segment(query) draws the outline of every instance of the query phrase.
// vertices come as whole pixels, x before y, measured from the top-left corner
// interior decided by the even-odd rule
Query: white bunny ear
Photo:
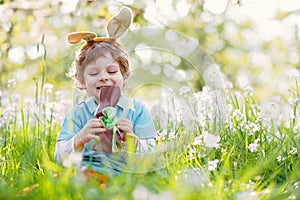
[[[130,25],[132,20],[132,14],[131,10],[127,7],[122,7],[118,14],[111,18],[107,26],[107,31],[108,37],[115,40],[116,39],[120,37],[126,32]]]

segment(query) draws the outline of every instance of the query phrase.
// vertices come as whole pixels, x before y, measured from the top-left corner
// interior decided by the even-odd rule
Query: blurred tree
[[[18,90],[25,94],[31,93],[33,86],[33,78],[40,79],[44,69],[46,74],[46,82],[54,84],[56,89],[72,87],[65,75],[71,65],[74,58],[74,52],[78,45],[70,46],[66,41],[66,36],[68,32],[83,30],[91,30],[101,36],[105,35],[105,25],[107,21],[121,6],[126,5],[132,9],[134,15],[132,29],[147,27],[169,28],[190,37],[195,40],[206,54],[199,63],[205,65],[205,59],[215,63],[219,68],[234,85],[242,89],[248,85],[257,87],[257,95],[262,97],[273,95],[279,92],[284,92],[287,85],[287,78],[283,76],[298,68],[299,70],[300,7],[296,0],[290,0],[286,3],[278,0],[272,6],[266,1],[229,0],[220,2],[216,0],[149,0],[133,1],[127,0],[109,1],[77,0],[73,1],[63,0],[46,0],[42,1],[28,0],[1,0],[0,5],[1,20],[0,39],[0,89],[4,89],[8,80],[14,78],[18,81]],[[204,83],[202,76],[197,76],[193,79],[195,88],[201,89]],[[189,67],[182,59],[178,67],[187,71]],[[44,34],[43,46],[40,44]],[[259,5],[266,5],[263,9]]]

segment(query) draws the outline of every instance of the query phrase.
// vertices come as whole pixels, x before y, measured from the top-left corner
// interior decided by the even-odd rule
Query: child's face
[[[128,81],[122,76],[122,75],[119,64],[113,58],[110,53],[105,53],[105,55],[98,58],[93,62],[87,65],[84,71],[83,76],[83,81],[81,82],[86,88],[89,93],[93,95],[97,103],[99,103],[99,96],[100,88],[105,86],[116,85],[120,87],[122,89],[124,84]]]

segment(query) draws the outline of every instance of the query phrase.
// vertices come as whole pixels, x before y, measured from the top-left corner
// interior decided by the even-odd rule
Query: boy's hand
[[[99,140],[99,136],[94,134],[104,132],[106,131],[101,120],[96,118],[94,118],[87,122],[87,123],[82,129],[75,137],[74,141],[75,145],[75,150],[79,151],[83,149],[84,144],[88,142],[92,139]]]
[[[133,128],[131,121],[125,118],[122,118],[118,120],[117,127],[120,131],[127,133],[131,133]]]
[[[120,118],[117,124],[117,128],[119,129],[119,137],[117,137],[118,141],[118,146],[121,146],[119,145],[123,143],[119,140],[126,142],[127,150],[127,151],[131,152],[135,152],[138,144],[138,138],[133,132],[133,127],[131,121],[127,119],[123,118],[121,120]]]

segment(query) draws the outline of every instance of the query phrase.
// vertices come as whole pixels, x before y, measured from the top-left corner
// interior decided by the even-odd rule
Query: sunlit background
[[[300,0],[294,0],[194,0],[145,0],[137,1],[129,0],[107,1],[85,0],[46,0],[42,1],[30,0],[1,0],[0,5],[0,22],[1,26],[0,33],[0,72],[0,90],[6,90],[12,81],[16,79],[15,91],[23,95],[33,95],[38,82],[42,80],[42,73],[45,69],[45,83],[54,84],[54,90],[73,89],[73,82],[65,76],[73,61],[75,52],[80,45],[70,46],[65,39],[68,32],[84,30],[94,31],[100,36],[105,36],[105,25],[108,19],[119,10],[121,6],[126,5],[132,9],[134,17],[130,30],[133,31],[148,27],[163,29],[170,29],[189,38],[202,49],[209,58],[224,75],[226,81],[231,82],[236,89],[243,89],[249,86],[255,87],[254,94],[260,100],[277,95],[283,96],[287,95],[291,80],[290,76],[299,76],[300,34]],[[179,58],[171,54],[164,53],[164,57],[146,46],[144,41],[140,41],[136,37],[135,47],[130,47],[129,52],[138,49],[132,59],[132,68],[147,64],[148,59],[157,58],[157,64],[151,62],[150,74],[158,77],[168,74],[168,66],[172,66],[174,80],[180,82],[182,78],[189,81],[193,81],[194,90],[200,90],[205,83],[200,78],[195,76],[190,68]],[[162,38],[156,38],[159,40],[169,41],[184,51],[193,51],[193,45],[183,44],[176,41],[176,35],[171,31]],[[166,58],[162,65],[162,58]]]

